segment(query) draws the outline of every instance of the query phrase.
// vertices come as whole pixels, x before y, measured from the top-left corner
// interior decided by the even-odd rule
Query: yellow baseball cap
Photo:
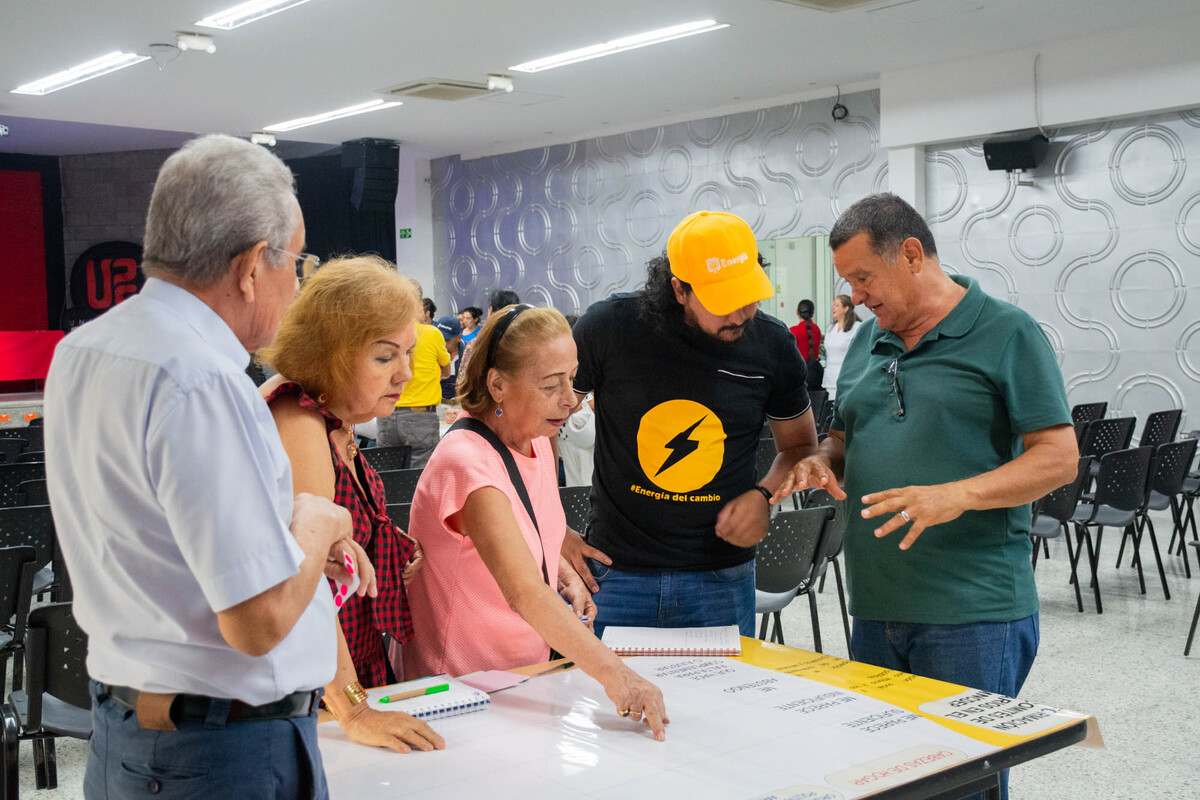
[[[713,211],[698,211],[684,218],[669,235],[667,246],[667,254],[672,274],[680,280],[690,284],[701,304],[713,315],[724,316],[744,307],[772,297],[774,289],[764,270],[759,266],[756,239],[750,226],[739,216],[727,212]]]

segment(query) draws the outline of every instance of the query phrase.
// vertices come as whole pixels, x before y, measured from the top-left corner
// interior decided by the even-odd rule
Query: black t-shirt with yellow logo
[[[658,332],[638,316],[638,294],[619,294],[591,306],[574,328],[579,360],[575,391],[596,393],[596,441],[588,542],[607,553],[619,570],[687,570],[718,569],[743,563],[754,556],[753,548],[736,548],[715,536],[716,515],[727,502],[751,489],[756,483],[755,453],[765,419],[792,419],[807,411],[810,404],[805,385],[805,369],[790,332],[780,321],[760,312],[737,343],[719,343],[680,322],[678,331]]]

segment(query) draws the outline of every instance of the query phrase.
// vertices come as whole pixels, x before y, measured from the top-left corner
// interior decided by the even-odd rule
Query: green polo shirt
[[[863,520],[861,496],[890,488],[957,481],[996,469],[1021,454],[1023,434],[1071,422],[1062,376],[1051,347],[1035,320],[1020,308],[988,296],[972,278],[952,276],[968,292],[949,314],[908,352],[900,338],[870,320],[852,342],[839,376],[834,427],[845,432],[845,489],[849,498],[845,547],[851,614],[865,620],[935,624],[1013,621],[1038,612],[1038,599],[1031,565],[1030,506],[967,512],[954,521],[927,529],[907,552],[897,548],[907,528],[877,540],[872,532],[884,519]],[[905,410],[902,417],[888,371],[893,361]]]

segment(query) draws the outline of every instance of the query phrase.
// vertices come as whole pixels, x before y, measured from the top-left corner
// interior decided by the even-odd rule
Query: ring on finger
[[[622,717],[627,717],[631,715],[631,710],[627,708],[617,710],[618,714]]]
[[[912,523],[912,519],[907,511],[903,509],[899,511],[899,516],[903,519],[908,523]]]

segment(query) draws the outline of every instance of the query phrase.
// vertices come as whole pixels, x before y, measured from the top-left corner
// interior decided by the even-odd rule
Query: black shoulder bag
[[[532,522],[539,539],[539,544],[542,550],[542,558],[541,569],[544,581],[549,587],[550,583],[548,572],[547,560],[536,516],[525,485],[510,451],[492,430],[479,420],[471,417],[464,417],[452,424],[447,433],[457,430],[468,430],[480,436],[497,451],[505,465],[509,478]]]

